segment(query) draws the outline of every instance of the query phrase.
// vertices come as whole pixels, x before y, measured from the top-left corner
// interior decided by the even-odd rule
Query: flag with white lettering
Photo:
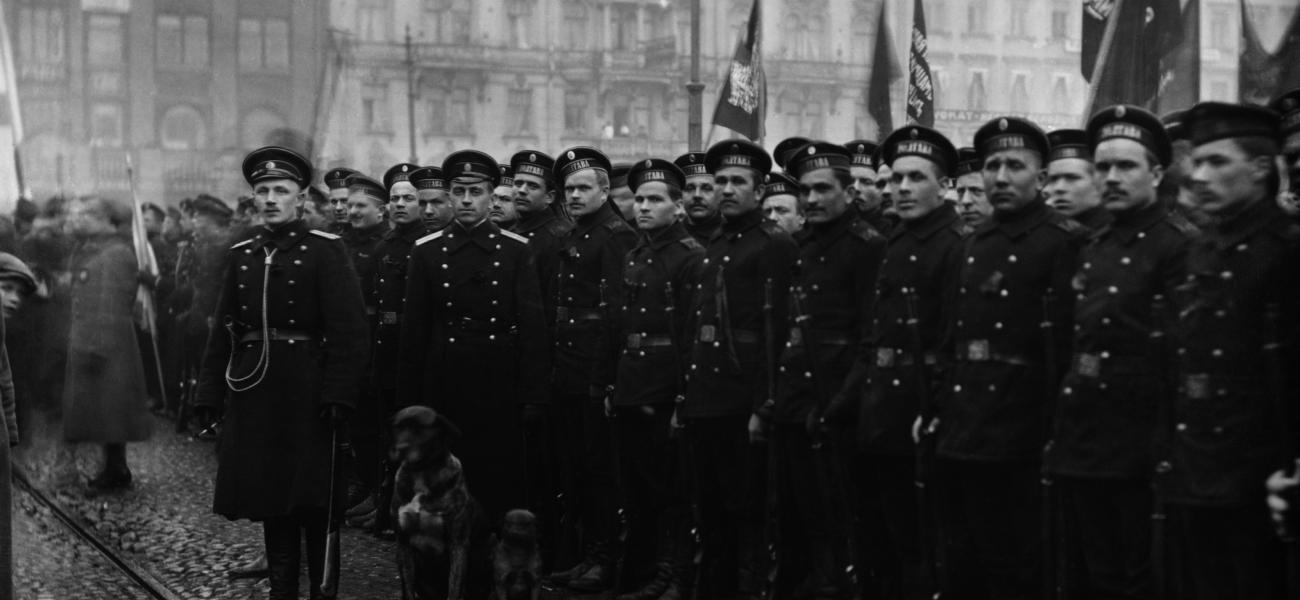
[[[928,45],[922,0],[914,0],[914,9],[909,60],[909,83],[907,95],[907,121],[931,128],[934,123],[934,92],[927,52]]]
[[[723,83],[713,120],[714,125],[729,128],[753,140],[761,139],[765,133],[766,83],[761,60],[761,0],[754,0],[744,37],[737,42],[736,50]]]
[[[1183,41],[1180,0],[1083,0],[1081,72],[1095,89],[1095,100],[1088,110],[1090,114],[1101,108],[1116,104],[1150,105],[1156,97],[1162,72],[1160,60]],[[1100,71],[1095,68],[1103,55],[1106,59]],[[1108,28],[1112,29],[1110,40],[1106,36]],[[1093,76],[1099,72],[1099,80],[1093,82]],[[1115,27],[1109,27],[1113,18]]]

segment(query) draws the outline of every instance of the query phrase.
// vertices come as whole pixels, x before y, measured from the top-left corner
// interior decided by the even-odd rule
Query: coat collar
[[[1099,235],[1110,235],[1123,245],[1129,245],[1142,233],[1164,220],[1167,211],[1158,200],[1147,207],[1133,211],[1129,214],[1122,213],[1116,214],[1113,220],[1099,232]]]
[[[1219,221],[1213,227],[1213,238],[1219,239],[1220,249],[1234,246],[1277,222],[1289,219],[1276,204],[1269,198],[1262,198],[1239,213]]]
[[[552,210],[548,207],[546,209],[523,215],[516,223],[513,228],[514,231],[520,233],[527,233],[539,230],[545,227],[551,222],[558,218]]]
[[[648,247],[654,251],[659,251],[665,247],[689,237],[690,236],[682,222],[678,221],[670,225],[655,231],[640,231],[638,248],[643,248]]]
[[[592,213],[578,218],[576,222],[576,233],[583,235],[588,233],[597,227],[612,219],[619,219],[623,218],[612,209],[612,202],[607,201],[596,211]]]
[[[428,232],[421,221],[418,220],[411,223],[397,225],[391,228],[384,236],[384,240],[397,240],[399,239],[412,242],[427,234]]]
[[[900,226],[895,229],[889,237],[895,239],[904,235],[910,235],[922,241],[927,240],[936,233],[950,227],[959,217],[954,206],[946,201],[922,218],[914,222],[900,221]]]
[[[281,250],[285,250],[300,242],[308,235],[309,228],[300,218],[275,228],[262,227],[254,237],[254,249],[269,245]]]
[[[763,219],[762,211],[756,208],[748,212],[733,219],[724,219],[721,228],[714,234],[714,238],[723,237],[732,237],[737,236],[761,224]]]
[[[458,221],[455,221],[444,230],[444,237],[449,253],[454,253],[467,245],[472,243],[486,250],[491,250],[500,244],[501,233],[499,227],[487,219],[485,219],[468,229]]]
[[[1006,235],[1014,239],[1022,236],[1047,220],[1051,210],[1041,199],[1036,199],[1027,206],[1018,211],[1009,213],[1000,211],[994,211],[992,218],[986,220],[977,231],[976,235],[982,237],[997,231],[1001,231]]]

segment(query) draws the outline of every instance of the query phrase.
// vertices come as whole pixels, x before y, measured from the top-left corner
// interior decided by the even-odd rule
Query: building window
[[[973,34],[983,34],[987,33],[987,15],[986,6],[984,0],[971,0],[967,7],[967,32]]]
[[[1068,15],[1068,10],[1060,6],[1053,8],[1051,15],[1051,37],[1055,40],[1061,40],[1069,38]]]
[[[1054,79],[1052,94],[1052,111],[1058,114],[1067,114],[1075,112],[1071,110],[1071,99],[1069,94],[1067,78],[1058,74]]]
[[[122,105],[114,103],[96,103],[91,106],[90,113],[90,145],[96,147],[119,147],[123,146],[124,130],[124,111]]]
[[[160,133],[160,144],[164,149],[175,150],[195,150],[207,147],[207,129],[202,114],[192,106],[180,105],[168,109],[162,117],[159,129]]]
[[[156,38],[156,60],[158,65],[169,66],[203,67],[208,65],[209,57],[209,30],[207,17],[197,16],[159,15],[157,19]]]
[[[65,61],[66,29],[65,13],[60,7],[20,6],[18,13],[18,24],[17,32],[18,48],[17,53],[21,62],[47,63],[61,63]]]
[[[370,132],[385,133],[391,131],[391,111],[389,103],[389,92],[387,83],[377,83],[363,84],[362,91],[362,124],[366,131]]]
[[[508,95],[508,109],[507,116],[509,120],[506,135],[514,135],[519,136],[532,135],[533,94],[531,89],[511,89]]]
[[[99,66],[113,66],[120,65],[124,62],[125,52],[125,22],[122,16],[105,14],[90,14],[87,20],[87,62],[92,65]]]
[[[516,48],[529,48],[533,45],[534,31],[538,23],[533,17],[535,0],[510,0],[506,7],[507,31],[510,37],[510,41]]]
[[[434,36],[435,43],[448,44],[467,44],[471,38],[471,6],[469,0],[424,0],[425,13]]]
[[[272,134],[283,129],[285,125],[285,121],[279,114],[263,108],[252,109],[244,118],[240,130],[240,142],[246,148],[255,148],[266,145],[272,138]]]
[[[1232,18],[1231,12],[1228,8],[1216,7],[1212,9],[1212,17],[1210,21],[1210,44],[1212,48],[1227,50],[1231,47],[1233,41],[1230,34],[1230,22]]]
[[[850,26],[851,36],[851,56],[855,62],[870,63],[873,50],[876,30],[874,23],[875,19],[865,7],[860,6],[855,12]]]
[[[1015,73],[1011,93],[1011,110],[1016,113],[1023,114],[1030,112],[1030,102],[1027,83],[1027,75],[1024,73]]]
[[[788,92],[781,97],[781,109],[786,118],[786,129],[799,135],[816,139],[824,137],[825,116],[822,102],[807,98],[797,92]]]
[[[289,65],[289,29],[287,20],[275,18],[260,19],[242,18],[239,21],[239,61],[241,68],[248,70],[280,70],[287,69]]]
[[[577,50],[584,50],[589,49],[590,16],[589,10],[585,3],[578,0],[571,0],[563,4],[563,38],[566,48]]]
[[[589,131],[589,97],[587,93],[582,91],[565,91],[565,102],[564,125],[566,133],[583,136],[587,135]]]
[[[357,7],[357,18],[356,27],[359,40],[374,42],[389,40],[389,27],[392,20],[390,13],[390,8],[388,0],[359,0]]]
[[[926,24],[930,34],[945,35],[950,32],[949,23],[949,19],[950,7],[947,2],[936,2],[925,5],[925,16]]]
[[[613,29],[611,33],[612,49],[626,51],[636,50],[639,40],[637,6],[629,4],[614,4],[610,6],[611,12],[611,25]]]
[[[791,58],[803,60],[820,60],[825,53],[825,48],[828,41],[825,11],[818,12],[817,6],[824,8],[824,5],[812,5],[801,9],[799,13],[790,13],[787,18],[787,47]]]
[[[469,103],[470,99],[469,90],[463,89],[429,88],[424,92],[428,127],[426,134],[431,135],[464,135],[470,133],[471,128]]]
[[[947,89],[947,72],[939,68],[932,68],[931,78],[934,103],[936,108],[945,107],[949,104],[946,97],[943,92]]]
[[[1212,81],[1210,85],[1210,97],[1205,100],[1225,102],[1232,102],[1236,100],[1230,96],[1229,89],[1230,87],[1227,81],[1220,80],[1216,81]]]
[[[967,107],[969,110],[980,111],[986,110],[987,102],[985,87],[985,76],[983,72],[979,71],[972,71],[967,96]]]
[[[1027,2],[1023,0],[1016,0],[1011,3],[1011,17],[1010,22],[1009,35],[1013,37],[1027,37],[1027,21],[1028,13],[1030,9]]]

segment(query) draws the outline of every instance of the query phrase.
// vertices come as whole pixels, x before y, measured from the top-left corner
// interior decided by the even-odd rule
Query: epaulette
[[[500,231],[502,235],[520,242],[526,244],[530,241],[525,237],[510,231],[504,230],[504,229]]]
[[[419,246],[427,242],[437,239],[443,235],[443,230],[439,230],[418,239],[415,243],[416,246]]]
[[[251,238],[240,242],[239,242],[231,246],[230,249],[233,250],[240,248],[246,245],[251,244],[255,239]]]
[[[855,219],[848,227],[850,233],[856,237],[864,241],[869,241],[882,235],[864,221]]]
[[[1193,223],[1184,215],[1175,211],[1169,211],[1166,216],[1165,222],[1172,226],[1175,230],[1187,237],[1198,237],[1201,233],[1200,228]]]
[[[333,240],[337,240],[341,237],[338,235],[315,229],[310,230],[310,232],[313,235],[326,239]]]
[[[1063,216],[1058,216],[1049,220],[1052,225],[1073,236],[1086,237],[1092,230],[1074,220]]]
[[[608,219],[603,223],[603,226],[610,230],[616,232],[622,230],[632,231],[630,225],[620,217]]]
[[[694,237],[688,236],[677,241],[682,244],[682,245],[691,250],[704,249],[704,246],[697,241]]]

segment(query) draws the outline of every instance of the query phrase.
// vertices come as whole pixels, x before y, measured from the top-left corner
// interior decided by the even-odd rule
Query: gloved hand
[[[321,412],[320,417],[334,427],[338,427],[346,423],[351,410],[341,405],[335,404],[331,404],[323,408]]]

